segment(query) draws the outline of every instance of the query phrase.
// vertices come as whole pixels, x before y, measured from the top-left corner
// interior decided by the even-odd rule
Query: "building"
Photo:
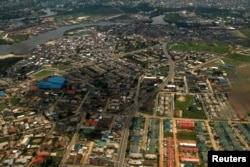
[[[183,129],[194,129],[195,127],[195,123],[192,121],[178,121],[177,126],[178,124],[178,128]]]
[[[62,77],[58,76],[55,76],[51,77],[46,80],[39,81],[37,84],[37,87],[40,89],[62,89],[66,84],[66,79]]]

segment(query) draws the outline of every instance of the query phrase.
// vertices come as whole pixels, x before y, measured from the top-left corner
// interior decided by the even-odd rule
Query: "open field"
[[[202,119],[207,119],[206,115],[203,110],[201,111],[183,111],[182,113],[182,117],[187,118]]]
[[[14,43],[16,43],[24,41],[28,39],[29,39],[29,35],[10,35],[7,37],[14,41]]]
[[[171,137],[173,137],[173,133],[171,132],[164,132],[164,138]]]
[[[43,78],[52,74],[56,72],[55,71],[49,70],[42,70],[38,72],[33,75],[37,78]]]
[[[0,103],[0,111],[1,111],[6,108],[6,104],[4,103]]]
[[[250,38],[250,28],[245,28],[240,30],[246,37]]]
[[[169,14],[165,15],[164,20],[166,22],[170,23],[174,23],[178,20],[179,22],[179,20],[183,20],[184,21],[188,19],[185,17],[183,17],[176,13],[173,14]]]
[[[67,70],[70,66],[66,65],[52,65],[52,68],[56,68],[61,71]]]
[[[230,48],[229,48],[228,44],[222,42],[212,43],[198,42],[183,42],[179,43],[170,43],[169,45],[169,49],[171,49],[181,51],[190,51],[205,52],[209,52],[217,54],[222,54],[229,53]]]
[[[177,139],[182,140],[196,140],[196,136],[195,132],[178,132],[177,135]]]
[[[232,59],[233,61],[237,61],[242,62],[250,63],[250,54],[249,56],[245,55],[240,55],[242,54],[233,53],[235,54],[231,54],[228,56],[226,57]]]
[[[34,137],[31,141],[31,144],[41,144],[43,140],[43,138],[35,138],[34,140]]]
[[[179,95],[177,95],[176,99],[177,99],[175,102],[175,108],[178,109],[183,110],[187,110],[189,106],[190,107],[194,102],[194,100],[193,96],[190,95],[184,96],[185,100],[177,100],[179,99],[180,99],[181,96]]]

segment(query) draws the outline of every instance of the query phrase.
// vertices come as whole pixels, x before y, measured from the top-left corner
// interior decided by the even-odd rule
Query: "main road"
[[[153,91],[142,98],[143,99],[138,100],[139,94],[140,85],[142,78],[142,77],[139,78],[138,83],[137,90],[134,103],[130,110],[131,110],[125,122],[125,125],[123,131],[123,135],[121,139],[120,146],[119,151],[118,149],[117,159],[115,163],[115,167],[123,167],[124,160],[126,153],[127,144],[128,140],[130,126],[132,121],[132,119],[137,111],[138,111],[139,106],[141,106],[145,100],[146,100],[149,98],[154,96],[165,87],[166,84],[173,79],[174,75],[175,62],[173,61],[171,57],[168,53],[167,48],[167,43],[165,42],[161,42],[162,44],[162,48],[164,53],[168,59],[169,61],[169,73],[168,75],[158,87]]]
[[[84,123],[86,114],[85,111],[80,117],[80,122],[78,124],[76,128],[76,130],[70,142],[67,147],[66,152],[65,150],[64,155],[61,161],[60,166],[61,167],[68,166],[66,165],[65,165],[69,156],[71,149],[76,143],[78,139],[79,135],[79,132],[82,124]],[[75,116],[76,115],[80,114],[81,109],[83,104],[87,98],[90,92],[88,91],[85,95],[81,102],[76,111],[76,112]]]

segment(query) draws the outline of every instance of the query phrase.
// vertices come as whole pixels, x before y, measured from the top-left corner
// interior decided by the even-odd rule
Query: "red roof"
[[[88,120],[86,120],[86,125],[93,126],[97,125],[98,121],[90,119]]]
[[[168,159],[167,163],[167,167],[173,167],[174,166],[173,161],[173,160]]]
[[[173,159],[173,149],[172,148],[168,148],[167,155],[168,155],[168,159]]]
[[[168,139],[167,137],[167,146],[169,147],[173,145],[173,140],[170,136]]]
[[[192,121],[179,121],[178,123],[178,127],[181,128],[194,128],[195,126],[194,122]]]
[[[36,91],[38,89],[37,86],[31,86],[29,90],[32,91]]]
[[[50,153],[45,151],[41,152],[39,152],[38,155],[39,156],[45,157],[50,155]]]
[[[67,92],[65,93],[70,94],[75,94],[75,90],[69,89],[65,91]]]
[[[66,144],[66,142],[64,138],[60,139],[58,142],[58,146],[60,147],[64,147]]]
[[[16,127],[12,127],[8,128],[8,133],[14,133],[19,129]]]
[[[196,162],[196,163],[200,162],[199,158],[197,158],[189,157],[191,158],[187,157],[181,157],[180,160],[181,158],[181,162]]]
[[[180,150],[180,151],[185,152],[198,152],[198,148],[186,147],[181,146],[180,148],[179,146]]]
[[[45,159],[46,158],[40,157],[42,156],[38,156],[36,157],[31,161],[34,163],[43,163]]]

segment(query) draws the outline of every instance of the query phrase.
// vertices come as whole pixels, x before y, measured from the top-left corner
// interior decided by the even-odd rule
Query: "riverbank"
[[[111,25],[119,24],[121,23],[116,23],[105,21],[104,22],[88,23],[84,23],[72,25],[68,25],[60,27],[59,27],[54,30],[39,34],[37,36],[33,36],[27,40],[19,43],[16,43],[12,45],[0,45],[0,56],[5,55],[10,53],[21,54],[27,54],[34,48],[38,45],[43,44],[48,41],[49,41],[64,37],[63,36],[65,31],[72,29],[90,26],[97,26],[102,25],[100,26]]]
[[[7,54],[5,55],[0,55],[0,60],[14,58],[22,58],[25,56],[23,55],[19,55],[11,54]]]
[[[24,57],[24,55],[16,55],[12,54],[8,54],[6,55],[0,56],[0,77],[2,77],[6,76],[7,73],[6,70],[11,67],[19,61],[23,59]]]

